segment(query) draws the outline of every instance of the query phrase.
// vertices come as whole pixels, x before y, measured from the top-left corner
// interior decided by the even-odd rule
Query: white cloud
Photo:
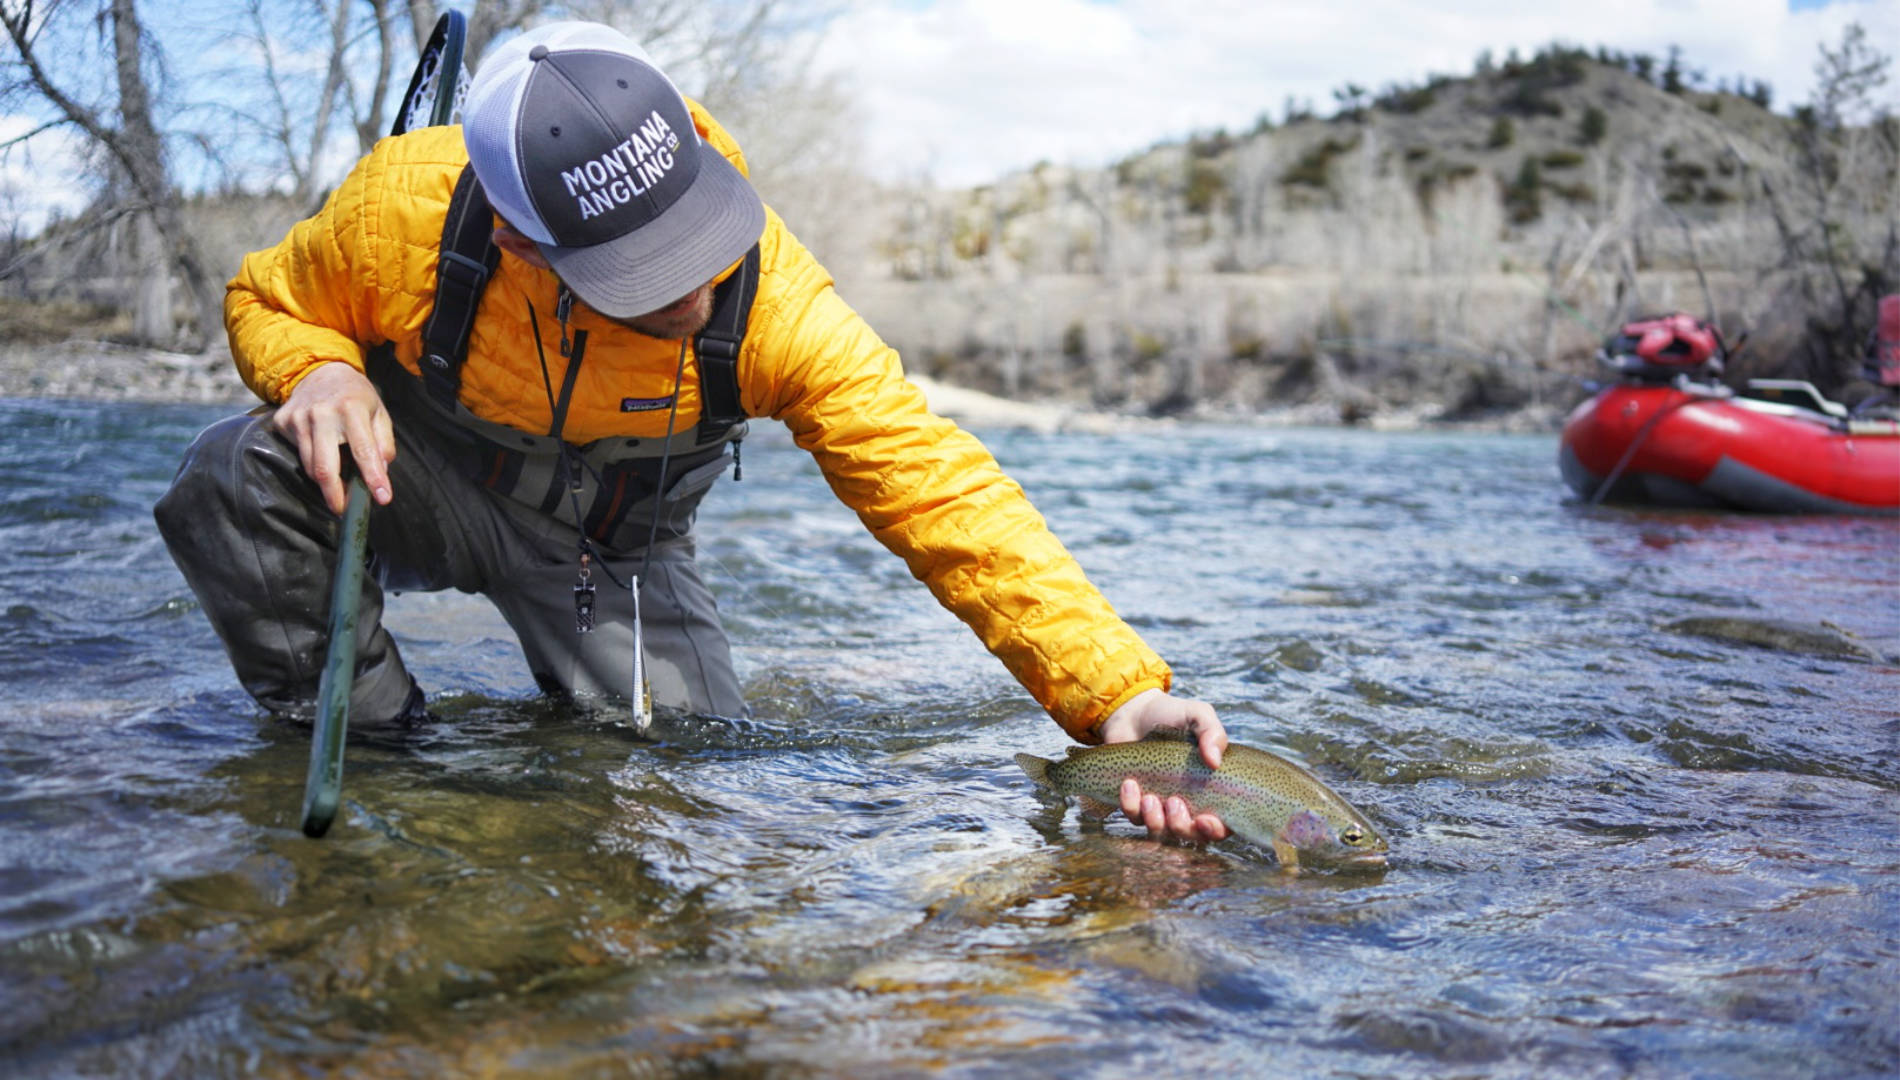
[[[92,195],[89,184],[80,179],[89,175],[81,159],[81,144],[68,131],[57,129],[39,133],[27,142],[8,148],[0,158],[0,230],[17,229],[26,236],[39,232],[55,213],[71,217],[86,206]],[[41,121],[17,114],[0,116],[0,143],[6,143],[33,131]]]
[[[1374,90],[1392,83],[1418,83],[1432,73],[1467,74],[1480,51],[1529,53],[1552,41],[1665,56],[1671,44],[1683,47],[1685,63],[1714,79],[1743,75],[1772,84],[1778,109],[1810,98],[1818,43],[1838,43],[1843,26],[1858,19],[1877,48],[1892,54],[1900,44],[1900,0],[1839,0],[1823,8],[1790,12],[1786,0],[1571,0],[1535,5],[1514,0],[1199,0],[861,0],[834,24],[819,63],[843,74],[863,102],[869,163],[881,176],[976,184],[1042,160],[1096,165],[1195,130],[1247,129],[1263,111],[1277,118],[1290,95],[1330,112],[1333,90],[1349,81]]]

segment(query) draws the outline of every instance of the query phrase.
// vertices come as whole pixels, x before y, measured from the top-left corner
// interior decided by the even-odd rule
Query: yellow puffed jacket
[[[741,403],[749,415],[781,420],[817,461],[834,492],[949,610],[965,621],[1069,734],[1085,742],[1113,708],[1145,689],[1169,686],[1170,670],[1113,611],[1023,494],[976,439],[927,409],[920,391],[904,377],[898,357],[836,293],[826,272],[769,209],[761,244],[761,278],[738,365]],[[432,308],[442,224],[466,155],[460,127],[434,127],[383,140],[361,161],[317,215],[298,224],[278,246],[249,255],[227,289],[226,318],[236,364],[247,385],[266,402],[279,404],[317,363],[340,360],[362,370],[366,348],[390,342],[401,365],[417,373],[423,326]],[[544,354],[553,386],[563,383],[554,275],[505,254],[483,295],[461,376],[461,402],[478,416],[536,434],[549,432],[552,412],[541,365]],[[570,329],[588,331],[589,341],[562,434],[579,445],[607,436],[660,438],[668,424],[665,411],[622,413],[622,398],[664,399],[673,393],[680,345],[635,334],[576,303]],[[703,136],[744,172],[743,158],[730,136],[693,102],[693,120]],[[686,364],[675,431],[697,423],[700,399],[696,363]],[[543,340],[537,354],[529,307],[537,311]]]

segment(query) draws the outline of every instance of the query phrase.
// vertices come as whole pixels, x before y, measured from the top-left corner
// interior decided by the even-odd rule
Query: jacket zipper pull
[[[563,284],[559,289],[557,296],[557,319],[561,330],[560,355],[564,358],[571,358],[571,350],[568,329],[573,297],[569,289]]]

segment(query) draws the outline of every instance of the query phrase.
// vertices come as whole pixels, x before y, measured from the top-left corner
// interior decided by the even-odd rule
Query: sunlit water
[[[1382,876],[1285,875],[1258,850],[1164,846],[1037,798],[1010,755],[1060,753],[1065,737],[829,494],[812,464],[771,424],[746,442],[744,482],[723,485],[703,513],[703,548],[754,704],[746,726],[670,720],[657,741],[540,698],[502,623],[476,597],[400,596],[389,617],[442,722],[426,734],[350,746],[343,813],[327,839],[297,831],[309,736],[252,706],[157,538],[148,513],[191,435],[220,410],[0,401],[0,1071],[12,1075],[814,1075],[1857,1076],[1900,1067],[1900,671],[1890,662],[1802,654],[1681,636],[1661,627],[1691,614],[1834,623],[1883,656],[1900,655],[1900,525],[1890,521],[1586,510],[1565,500],[1551,438],[1163,427],[1106,435],[983,434],[1116,605],[1176,667],[1181,688],[1216,703],[1236,739],[1300,756],[1379,823],[1395,852]]]

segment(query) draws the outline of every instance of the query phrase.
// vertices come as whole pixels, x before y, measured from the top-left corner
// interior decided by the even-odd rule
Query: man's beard
[[[639,333],[660,339],[675,340],[691,337],[699,333],[711,319],[713,287],[710,282],[672,304],[653,312],[631,318],[614,320]]]

